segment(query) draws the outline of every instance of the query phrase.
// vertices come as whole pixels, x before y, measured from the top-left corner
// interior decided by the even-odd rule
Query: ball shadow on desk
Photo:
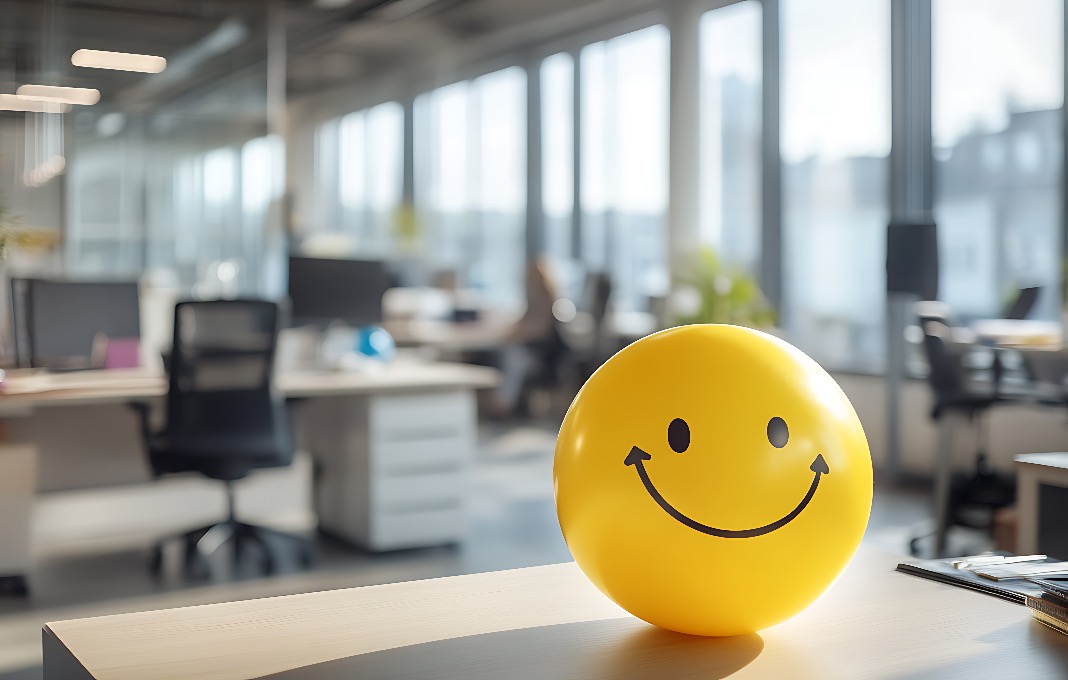
[[[369,678],[392,679],[429,677],[447,679],[507,678],[514,680],[529,678],[608,678],[627,680],[671,678],[724,678],[736,672],[756,659],[763,649],[763,640],[755,634],[726,638],[705,638],[666,631],[632,618],[617,619],[537,627],[430,642],[340,659],[267,676],[275,680],[313,680]]]

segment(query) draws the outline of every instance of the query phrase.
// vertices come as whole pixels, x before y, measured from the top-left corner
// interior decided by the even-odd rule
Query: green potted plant
[[[717,323],[732,324],[766,330],[771,330],[775,322],[774,311],[768,303],[755,279],[739,267],[724,264],[712,247],[702,247],[696,254],[691,270],[679,277],[679,285],[676,290],[673,319],[678,324]]]
[[[0,262],[6,261],[12,249],[20,249],[28,251],[46,251],[55,247],[59,242],[59,232],[55,230],[37,229],[27,229],[22,227],[20,219],[11,214],[4,197],[0,194]]]

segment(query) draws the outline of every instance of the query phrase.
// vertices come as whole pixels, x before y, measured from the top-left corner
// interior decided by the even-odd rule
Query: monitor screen
[[[57,368],[72,368],[89,366],[95,338],[101,333],[111,339],[140,337],[140,320],[138,282],[64,281],[28,280],[25,291],[25,322],[27,326],[31,365],[36,367]]]
[[[380,261],[344,260],[304,257],[289,257],[288,291],[291,307],[290,314],[295,324],[324,323],[339,321],[355,326],[380,323],[382,319],[382,296],[392,283],[384,263]]]

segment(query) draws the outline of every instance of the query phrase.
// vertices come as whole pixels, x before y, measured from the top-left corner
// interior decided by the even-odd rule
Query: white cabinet
[[[316,499],[321,529],[372,550],[388,550],[460,542],[466,533],[466,502],[469,472],[476,443],[476,405],[471,390],[451,390],[438,392],[311,400],[304,404],[302,439],[318,462]]]
[[[34,447],[27,445],[0,445],[0,577],[23,577],[30,571],[31,559],[31,538],[32,516],[37,487],[37,457]]]

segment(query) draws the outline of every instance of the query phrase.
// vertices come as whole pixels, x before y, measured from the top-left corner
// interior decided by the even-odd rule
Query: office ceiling
[[[204,85],[243,71],[263,68],[267,42],[269,1],[257,0],[0,0],[0,92],[10,92],[22,82],[38,82],[100,89],[102,106],[150,109],[176,99]],[[286,29],[288,94],[294,96],[334,87],[412,64],[434,59],[444,51],[506,31],[517,41],[544,39],[543,33],[560,28],[545,26],[546,20],[586,10],[583,17],[608,16],[633,3],[616,0],[281,0],[273,6],[282,12]],[[70,54],[81,48],[161,55],[168,58],[168,71],[155,75],[77,68],[70,65]]]

